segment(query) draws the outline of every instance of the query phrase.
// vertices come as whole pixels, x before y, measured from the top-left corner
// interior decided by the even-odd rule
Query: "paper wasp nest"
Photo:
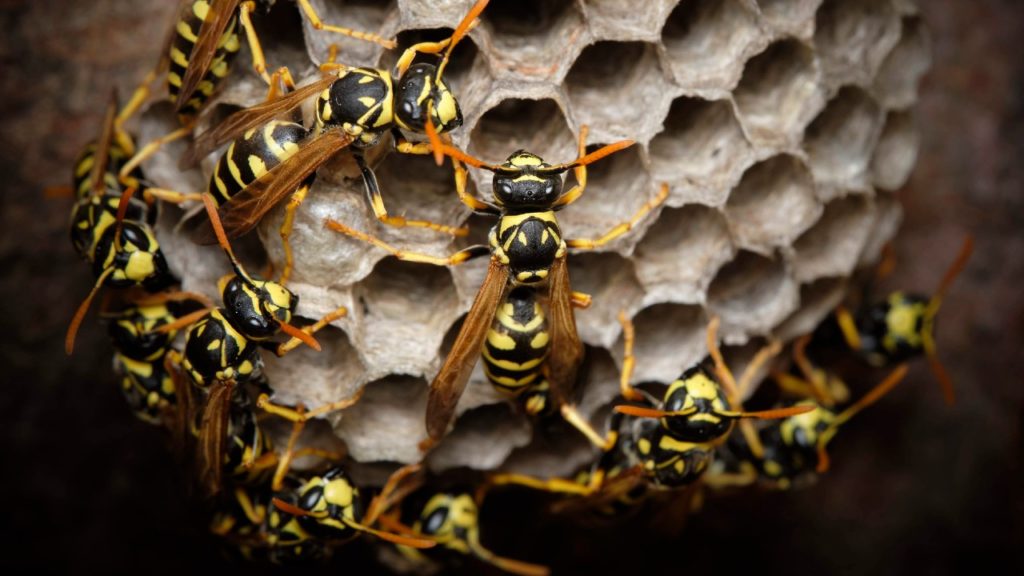
[[[637,328],[635,381],[670,381],[705,355],[704,330],[710,314],[721,315],[728,359],[737,366],[770,336],[788,340],[811,329],[839,300],[853,269],[873,262],[900,222],[900,209],[891,192],[904,184],[914,164],[918,145],[912,110],[919,78],[929,65],[928,35],[909,0],[653,0],[640,9],[629,0],[493,0],[468,38],[456,50],[447,76],[465,114],[465,125],[453,133],[455,144],[492,163],[522,147],[556,163],[573,159],[579,126],[590,125],[590,145],[634,138],[638,145],[592,165],[585,196],[558,214],[567,238],[598,236],[654,196],[661,181],[672,186],[668,201],[630,233],[599,252],[570,255],[573,287],[593,295],[593,306],[575,316],[589,355],[580,401],[583,413],[602,426],[617,385],[622,343],[616,313],[627,309]],[[298,214],[293,240],[297,266],[290,287],[301,296],[300,315],[313,319],[344,303],[351,314],[318,335],[324,352],[301,349],[282,359],[267,358],[266,371],[279,400],[316,406],[367,389],[360,403],[327,419],[357,462],[409,463],[419,460],[427,391],[482,280],[485,258],[451,269],[397,261],[380,251],[323,229],[324,218],[334,218],[399,246],[441,255],[468,244],[433,231],[384,227],[373,219],[351,159],[344,153],[320,169],[317,183]],[[434,470],[465,466],[477,469],[505,468],[535,474],[567,474],[593,456],[588,444],[575,431],[531,445],[532,425],[486,383],[478,367],[461,402],[455,429],[427,459]],[[470,241],[481,241],[492,220],[472,216],[455,196],[450,164],[440,169],[429,159],[385,152],[370,154],[390,213],[454,224],[470,223]],[[419,40],[445,38],[473,2],[469,0],[401,0],[397,2],[313,0],[324,20],[397,38],[402,49]],[[298,16],[293,3],[279,1],[272,17],[257,21],[271,68],[288,64],[297,80],[313,78],[332,41],[340,45],[340,61],[352,65],[391,66],[398,52],[313,29]],[[220,250],[195,244],[174,228],[182,214],[166,209],[159,230],[169,260],[187,288],[217,297],[215,279],[228,270]],[[228,82],[200,124],[206,127],[237,107],[262,101],[265,87],[249,68],[243,51]],[[147,165],[149,176],[162,187],[201,191],[212,168],[182,174],[176,167],[181,147],[171,146]],[[282,205],[238,248],[254,270],[264,264],[256,240],[280,271]],[[173,129],[169,107],[159,103],[145,114],[142,141]],[[489,198],[489,174],[473,173],[471,189]]]

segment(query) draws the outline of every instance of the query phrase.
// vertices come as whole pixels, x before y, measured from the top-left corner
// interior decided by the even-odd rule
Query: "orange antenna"
[[[97,279],[93,287],[87,296],[78,308],[70,324],[66,335],[65,344],[65,353],[70,356],[73,352],[76,335],[79,328],[95,296],[106,280],[115,270],[112,266],[103,271]]]
[[[951,380],[946,370],[938,357],[936,344],[932,327],[935,318],[941,306],[942,299],[955,278],[960,274],[965,267],[973,251],[973,236],[967,235],[956,258],[947,270],[936,291],[929,300],[925,313],[925,321],[929,328],[922,331],[922,344],[931,369],[942,389],[946,403],[951,406],[955,403],[955,391]]]
[[[279,322],[281,330],[287,335],[297,339],[304,343],[311,348],[317,351],[321,351],[321,347],[317,340],[309,333],[290,324],[282,322]]]
[[[189,326],[197,322],[211,312],[211,308],[199,310],[183,316],[170,323],[164,324],[156,328],[153,332],[160,333],[170,333]]]
[[[629,147],[636,143],[634,140],[622,140],[617,142],[604,146],[569,163],[558,165],[543,169],[545,171],[556,171],[561,172],[569,169],[587,165],[595,162],[614,153]]]
[[[440,79],[453,51],[455,46],[462,40],[475,25],[477,19],[487,5],[490,0],[478,0],[458,25],[449,40],[449,44],[437,70],[436,78]]]
[[[251,286],[253,285],[252,280],[241,265],[234,254],[222,225],[218,212],[218,208],[212,196],[208,193],[202,193],[202,200],[214,231],[218,243],[228,256],[237,275],[241,277],[245,282]]]
[[[442,142],[432,121],[432,117],[434,109],[432,100],[427,101],[427,113],[425,125],[425,131],[428,138],[435,161],[438,166],[442,166],[444,161],[444,152]]]
[[[837,415],[833,422],[819,435],[817,444],[818,458],[817,473],[825,473],[830,467],[830,462],[826,449],[828,443],[838,431],[839,427],[859,412],[874,403],[890,391],[903,380],[907,372],[908,367],[906,363],[900,365],[889,374],[882,382],[853,404]]]

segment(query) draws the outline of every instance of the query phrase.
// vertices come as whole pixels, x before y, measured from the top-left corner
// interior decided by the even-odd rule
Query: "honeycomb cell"
[[[459,302],[450,273],[445,267],[405,262],[388,257],[380,262],[369,277],[358,284],[354,290],[355,299],[363,309],[362,331],[359,336],[361,350],[367,364],[379,371],[419,375],[428,373],[431,369],[445,331],[457,315]]]
[[[825,78],[829,85],[834,86],[850,83],[868,85],[886,56],[899,39],[900,29],[899,18],[889,0],[826,0],[817,13],[814,41],[819,53]]]
[[[635,5],[617,0],[583,0],[584,16],[589,28],[591,36],[604,39],[625,41],[636,40],[656,42],[659,38],[659,33],[668,15],[679,0],[650,0],[644,3],[642,10],[638,10]]]
[[[707,318],[703,309],[699,306],[662,303],[645,308],[632,317],[636,335],[634,353],[636,362],[632,382],[636,384],[652,381],[666,383],[671,382],[685,370],[698,362],[707,354],[706,339]],[[622,366],[623,342],[621,335],[610,350],[617,364]]]
[[[280,358],[270,353],[263,354],[266,375],[274,390],[273,400],[289,404],[304,402],[309,408],[353,397],[365,383],[366,368],[361,361],[357,351],[343,331],[332,325],[316,333],[316,338],[323,349],[319,352],[302,345],[285,356]]]
[[[466,412],[458,419],[454,428],[427,457],[426,463],[430,470],[437,472],[449,469],[462,467],[479,470],[490,470],[498,467],[514,449],[528,444],[532,436],[532,431],[529,421],[521,415],[515,413],[507,403],[478,407]]]
[[[645,302],[673,302],[685,304],[703,304],[708,286],[720,266],[731,260],[735,252],[725,220],[717,210],[698,205],[689,205],[682,208],[666,208],[656,223],[652,225],[634,251],[634,262],[637,276],[646,293]]]
[[[804,283],[826,276],[846,276],[852,272],[866,241],[871,224],[875,217],[874,207],[870,199],[863,196],[848,196],[829,202],[825,207],[823,214],[816,224],[793,243],[795,255],[793,268],[795,280]]]
[[[671,87],[659,68],[656,46],[648,43],[603,41],[593,44],[585,48],[570,70],[565,81],[569,102],[579,124],[590,125],[591,138],[598,141],[611,141],[628,138],[646,141],[657,128],[659,120],[664,116],[665,95]]]
[[[930,39],[925,26],[919,18],[903,18],[901,21],[902,33],[899,41],[886,58],[874,79],[873,90],[883,107],[894,109],[905,109],[917,101],[917,91],[920,80],[931,66],[931,54]]]
[[[581,339],[591,345],[607,347],[614,342],[619,330],[617,315],[621,309],[633,310],[639,306],[643,297],[643,291],[637,279],[631,262],[616,253],[577,253],[569,256],[570,276],[573,290],[589,294],[594,298],[589,308],[575,311],[577,326]]]
[[[800,285],[800,306],[774,330],[775,337],[782,341],[787,341],[812,332],[843,299],[847,283],[844,278],[820,278],[815,281]]]
[[[771,368],[771,362],[765,363],[748,375],[747,371],[754,357],[762,350],[770,345],[765,338],[757,337],[742,345],[725,345],[720,348],[725,364],[733,375],[738,387],[743,387],[740,401],[744,403],[757,390],[758,386],[769,373]],[[745,380],[750,384],[744,384]]]
[[[485,112],[473,128],[468,149],[471,154],[487,162],[500,164],[515,151],[524,149],[539,155],[551,164],[570,161],[577,156],[576,138],[558,104],[552,99],[531,100],[527,99],[509,98]],[[491,175],[481,170],[475,170],[473,175],[483,198],[491,198]]]
[[[874,265],[879,259],[882,249],[895,235],[902,220],[902,208],[897,199],[890,195],[881,194],[875,196],[875,206],[876,216],[859,259],[858,267]]]
[[[310,2],[320,16],[323,22],[356,30],[380,34],[385,37],[391,37],[394,33],[390,26],[384,29],[385,21],[394,13],[395,5],[394,1],[364,0],[311,0]],[[374,66],[384,49],[378,44],[334,33],[319,31],[312,27],[308,19],[303,18],[303,26],[309,58],[318,64],[326,61],[330,45],[335,44],[339,47],[339,61],[352,66]]]
[[[742,78],[734,93],[740,121],[750,141],[763,146],[798,145],[802,130],[824,103],[819,80],[819,72],[812,52],[808,47],[793,39],[775,42],[764,51],[747,62]]]
[[[744,344],[751,334],[767,334],[780,321],[791,313],[798,303],[798,288],[787,273],[786,266],[780,257],[769,258],[747,251],[740,251],[734,260],[721,268],[709,287],[708,296],[710,310],[721,317],[722,322],[721,335],[728,344]]]
[[[738,0],[697,0],[680,2],[669,16],[662,33],[662,41],[666,50],[670,69],[679,84],[690,89],[713,88],[728,89],[734,86],[739,77],[740,69],[739,63],[756,48],[762,38],[755,15],[748,6]]]
[[[367,384],[363,395],[359,402],[344,412],[344,416],[335,427],[335,431],[345,441],[352,459],[364,462],[381,461],[399,462],[405,464],[417,462],[423,457],[417,445],[427,437],[424,420],[428,388],[427,382],[421,378],[398,375],[392,375]]]
[[[747,170],[739,184],[731,194],[725,208],[725,212],[733,238],[740,247],[769,255],[775,247],[788,245],[817,219],[821,212],[821,207],[815,198],[815,188],[810,174],[799,159],[788,155],[779,155],[759,163]]]
[[[633,146],[588,166],[587,185],[581,198],[558,213],[558,219],[564,235],[567,239],[598,238],[633,215],[647,202],[653,199],[659,191],[659,185],[652,183],[643,165],[639,146]],[[601,251],[613,250],[626,252],[638,241],[642,232],[657,216],[653,212],[637,223],[635,228],[612,242],[597,249]]]
[[[823,0],[757,0],[758,5],[768,25],[778,33],[789,34],[808,39],[813,33],[814,15]]]
[[[877,188],[892,191],[899,189],[906,183],[916,162],[920,145],[920,136],[914,123],[914,118],[908,110],[904,112],[890,112],[887,116],[884,128],[874,152],[871,168],[873,177],[872,181]]]
[[[467,36],[461,40],[452,53],[444,73],[444,77],[451,88],[458,94],[457,88],[465,83],[468,76],[478,60],[479,50],[472,38]],[[396,36],[397,49],[383,53],[381,60],[382,67],[389,69],[393,67],[404,50],[416,44],[423,42],[437,42],[449,38],[454,31],[450,28],[430,28],[428,29],[408,29],[401,32]],[[424,54],[417,57],[414,62],[421,62],[437,63],[437,55]]]
[[[492,68],[499,77],[506,75],[559,82],[579,52],[585,40],[585,28],[582,15],[576,3],[571,0],[493,0],[480,17],[480,26],[487,34],[493,47],[488,53]]]
[[[697,98],[681,97],[672,102],[663,130],[650,142],[649,151],[652,173],[656,181],[665,181],[674,185],[669,203],[673,205],[694,202],[716,206],[720,206],[744,169],[753,161],[753,153],[734,114],[731,104],[727,100],[710,101]]]
[[[808,126],[805,136],[811,170],[817,182],[854,188],[865,188],[871,156],[881,128],[882,116],[880,109],[867,93],[859,88],[848,86],[840,90],[813,122]]]

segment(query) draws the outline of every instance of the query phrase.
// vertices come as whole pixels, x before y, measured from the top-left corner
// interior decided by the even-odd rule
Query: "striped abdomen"
[[[218,203],[222,204],[271,169],[295,154],[299,148],[299,144],[306,135],[306,131],[301,124],[281,121],[272,121],[264,125],[250,130],[232,143],[218,161],[209,184],[209,191]]]
[[[96,148],[97,142],[91,142],[83,148],[74,165],[73,180],[73,187],[78,199],[84,199],[92,193],[90,177],[95,159]],[[115,140],[110,145],[106,170],[103,176],[105,189],[100,192],[109,191],[122,192],[122,187],[117,176],[120,169],[130,156]],[[142,179],[141,169],[137,168],[129,176],[135,179]]]
[[[167,78],[169,95],[172,102],[177,100],[185,73],[193,57],[192,53],[202,26],[208,15],[211,1],[207,0],[193,0],[175,25],[176,29],[169,52],[170,64]],[[209,67],[196,89],[179,112],[184,115],[194,115],[200,110],[215,90],[217,85],[228,73],[230,63],[240,47],[240,40],[237,34],[238,19],[237,13],[232,15],[217,45]]]
[[[521,286],[512,290],[504,302],[500,304],[482,347],[484,370],[489,381],[499,390],[516,395],[543,377],[541,373],[542,365],[548,353],[549,336],[544,315],[531,288]]]

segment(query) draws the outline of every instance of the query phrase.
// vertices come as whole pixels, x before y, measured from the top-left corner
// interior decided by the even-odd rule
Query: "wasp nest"
[[[579,401],[583,414],[602,426],[615,393],[623,346],[616,313],[626,309],[637,329],[635,381],[670,381],[707,354],[703,336],[710,315],[720,315],[727,359],[737,366],[768,338],[788,339],[810,330],[840,300],[852,271],[873,261],[899,224],[900,209],[891,192],[904,184],[915,161],[917,141],[912,112],[918,80],[929,64],[928,37],[913,5],[906,0],[653,0],[640,9],[628,0],[493,0],[470,35],[455,51],[447,76],[465,115],[465,125],[452,133],[456,145],[492,163],[523,147],[554,163],[574,159],[580,126],[590,126],[589,145],[635,138],[637,145],[592,165],[585,196],[558,215],[567,238],[596,237],[655,196],[662,181],[671,185],[668,201],[625,236],[598,251],[569,256],[573,289],[593,294],[593,306],[575,315],[588,355]],[[455,196],[451,168],[439,168],[428,158],[389,153],[381,146],[372,162],[391,213],[472,228],[468,241],[429,230],[390,228],[374,220],[353,162],[344,153],[324,166],[295,223],[295,271],[290,286],[301,298],[299,314],[314,319],[343,304],[351,311],[320,334],[323,352],[301,349],[283,358],[266,358],[266,372],[278,400],[315,406],[365,391],[358,405],[326,418],[355,463],[419,462],[427,392],[484,276],[485,258],[453,268],[408,263],[324,229],[324,220],[331,217],[405,248],[443,256],[484,237],[491,220],[473,217]],[[539,475],[567,475],[594,455],[583,437],[569,431],[556,441],[537,441],[531,424],[487,383],[478,367],[459,405],[456,427],[426,459],[430,469],[503,469]],[[314,78],[331,42],[340,45],[339,60],[349,65],[391,66],[398,52],[313,29],[290,2],[278,2],[271,17],[257,20],[270,68],[287,65],[298,80]],[[324,20],[398,39],[401,49],[416,42],[446,37],[472,4],[471,0],[375,2],[313,0]],[[176,228],[182,212],[165,210],[158,228],[171,267],[183,280],[183,288],[218,298],[215,279],[229,270],[221,251],[196,245]],[[265,86],[246,66],[245,54],[199,124],[207,128],[233,110],[263,100]],[[147,174],[162,188],[203,190],[212,165],[184,173],[177,167],[181,146],[170,146],[146,165]],[[279,271],[284,258],[278,231],[284,213],[281,205],[237,249],[255,270],[265,257]],[[168,105],[156,104],[143,117],[143,143],[176,127]],[[488,199],[490,175],[474,171],[470,188]]]

